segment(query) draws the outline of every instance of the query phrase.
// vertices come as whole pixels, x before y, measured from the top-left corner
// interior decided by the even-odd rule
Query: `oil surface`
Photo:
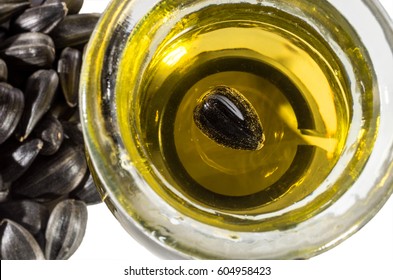
[[[136,108],[140,134],[138,142],[150,165],[161,181],[165,182],[165,186],[151,185],[160,194],[174,197],[179,195],[205,208],[248,214],[273,212],[289,206],[313,192],[332,170],[343,149],[351,116],[351,99],[348,88],[342,75],[341,64],[331,50],[323,44],[323,40],[307,25],[297,25],[285,16],[267,11],[251,11],[247,5],[221,5],[219,9],[215,7],[184,17],[157,46],[140,80],[138,98],[132,99],[130,107]],[[193,111],[201,97],[211,88],[221,85],[232,87],[242,93],[255,109],[263,125],[265,141],[261,149],[253,151],[232,149],[218,144],[200,131],[193,120]],[[133,63],[131,45],[122,63],[126,65]],[[125,79],[119,86],[127,87]]]

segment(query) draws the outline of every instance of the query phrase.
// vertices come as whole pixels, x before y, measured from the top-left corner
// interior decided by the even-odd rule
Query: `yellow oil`
[[[335,165],[343,150],[352,116],[352,99],[341,63],[332,50],[323,43],[323,39],[309,25],[294,22],[285,15],[264,10],[252,10],[246,4],[216,6],[187,16],[180,21],[158,42],[149,42],[149,60],[137,80],[132,80],[133,62],[139,54],[134,51],[143,45],[147,30],[135,30],[141,34],[139,41],[129,42],[120,65],[124,74],[117,87],[120,92],[124,130],[133,130],[129,137],[138,143],[141,165],[149,176],[148,183],[162,198],[187,215],[207,223],[216,224],[221,219],[217,213],[229,213],[237,215],[256,215],[279,211],[294,204],[311,194],[327,177]],[[220,145],[202,133],[194,123],[193,111],[201,97],[211,88],[220,85],[226,85],[239,91],[253,105],[263,125],[265,140],[263,148],[255,151],[237,150]],[[139,92],[132,97],[127,97],[132,90]],[[185,206],[185,200],[196,207]]]

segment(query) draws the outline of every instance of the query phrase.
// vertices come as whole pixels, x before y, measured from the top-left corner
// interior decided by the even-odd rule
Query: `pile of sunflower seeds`
[[[84,0],[0,0],[0,237],[0,259],[68,259],[77,249],[81,243],[85,232],[87,220],[87,205],[100,203],[101,199],[96,189],[86,163],[78,110],[78,87],[84,48],[99,18],[99,14],[79,14]]]

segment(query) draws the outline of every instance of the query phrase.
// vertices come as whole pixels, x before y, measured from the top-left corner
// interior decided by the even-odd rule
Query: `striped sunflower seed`
[[[33,7],[38,6],[44,3],[46,1],[44,0],[29,0],[30,2],[30,6]]]
[[[64,141],[58,152],[51,156],[39,156],[34,163],[26,172],[26,173],[12,184],[11,192],[16,196],[44,199],[45,200],[58,198],[69,193],[79,185],[83,179],[87,171],[87,165],[84,154],[81,150],[81,148],[74,145],[68,141]]]
[[[4,41],[7,36],[8,30],[8,29],[0,25],[0,42]]]
[[[58,2],[60,3],[54,3],[44,4],[27,9],[12,22],[12,29],[17,32],[27,32],[25,31],[35,32],[48,33],[54,29],[58,24],[58,23],[64,19],[68,11],[64,3]]]
[[[70,15],[66,16],[64,20],[58,24],[58,25],[50,34],[55,44],[56,48],[61,49],[68,47],[78,46],[87,43],[98,21],[100,14],[77,14],[75,15]]]
[[[69,11],[69,14],[78,14],[82,7],[84,2],[83,0],[46,0],[45,3],[60,2],[61,2],[65,3]]]
[[[6,201],[8,197],[9,191],[9,184],[7,184],[3,181],[2,176],[0,173],[0,203]]]
[[[4,2],[6,3],[0,3],[0,23],[2,23],[6,22],[12,18],[15,15],[21,12],[27,8],[29,7],[30,3],[27,1],[8,0]]]
[[[40,122],[36,126],[34,130],[34,135],[39,138],[43,141],[43,147],[40,152],[40,154],[45,155],[52,155],[57,152],[64,139],[64,134],[62,125],[59,120],[50,114],[46,114]]]
[[[22,115],[24,107],[24,95],[20,90],[15,88],[8,84],[4,83],[0,83],[0,137],[0,145],[7,140],[9,136],[13,133]]]
[[[66,121],[62,122],[62,123],[64,131],[65,137],[75,144],[79,146],[84,147],[84,141],[81,124],[78,122]]]
[[[72,192],[70,193],[70,197],[73,198],[83,201],[88,205],[92,205],[101,203],[102,199],[97,189],[92,176],[89,172],[88,176],[87,180],[86,180]]]
[[[35,67],[50,68],[55,58],[55,49],[53,41],[48,35],[37,32],[29,32],[25,33],[21,33],[10,37],[0,43],[0,56],[10,65],[22,67]]]
[[[43,116],[50,108],[52,102],[59,83],[59,79],[57,74],[54,70],[50,69],[51,70],[39,70],[33,73],[28,79],[26,88],[25,93],[25,109],[22,116],[17,132],[20,142],[27,138],[38,122]]]
[[[47,207],[39,203],[32,200],[18,200],[14,201],[8,201],[0,204],[0,217],[3,219],[9,219],[21,225],[33,235],[38,234],[41,230],[45,230],[49,217],[49,211]]]
[[[7,145],[2,145],[1,150],[6,150],[2,152],[2,160],[0,164],[0,174],[2,175],[4,183],[11,183],[19,178],[32,164],[39,153],[43,146],[43,142],[39,139],[32,139],[14,147],[14,143]]]
[[[8,219],[5,219],[0,222],[0,256],[2,260],[41,260],[45,259],[43,252],[39,245],[30,232],[20,225]]]
[[[82,63],[82,55],[81,51],[73,48],[67,47],[62,51],[58,62],[58,66],[57,70],[59,75],[61,87],[67,103],[70,107],[74,107],[78,104],[79,88],[79,80]]]
[[[45,255],[47,259],[54,260],[62,260],[67,259],[79,248],[84,236],[88,217],[87,208],[84,202],[71,199],[62,201],[56,205],[51,214],[48,222],[47,229],[45,233],[46,241]]]
[[[0,60],[0,82],[4,82],[7,81],[8,75],[8,69],[6,64],[1,58]]]

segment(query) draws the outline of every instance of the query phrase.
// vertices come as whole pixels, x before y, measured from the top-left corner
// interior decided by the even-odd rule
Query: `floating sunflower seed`
[[[60,147],[61,143],[63,142],[64,134],[62,125],[59,120],[50,114],[46,114],[43,118],[36,126],[34,130],[34,135],[40,138],[43,142],[43,149],[39,152],[43,155],[52,155],[57,152]]]
[[[2,23],[6,22],[12,18],[15,15],[21,12],[27,8],[29,7],[30,3],[27,1],[6,1],[6,3],[0,3],[0,23]]]
[[[258,150],[263,147],[264,137],[262,126],[257,113],[251,104],[241,93],[234,89],[226,86],[218,86],[211,89],[200,101],[194,110],[194,121],[197,127],[208,137],[217,143],[226,147],[244,150]]]
[[[67,47],[61,52],[60,58],[58,62],[58,66],[57,70],[59,74],[60,82],[67,104],[71,107],[75,107],[78,103],[79,89],[79,80],[82,63],[82,54],[79,50],[72,48]]]
[[[0,60],[0,82],[3,82],[7,80],[8,76],[8,69],[6,64],[1,58]]]
[[[58,25],[50,34],[55,44],[56,48],[61,49],[67,47],[78,46],[87,43],[98,21],[100,14],[78,14],[76,15],[70,15],[66,16],[64,20],[58,24]]]
[[[68,11],[64,3],[53,3],[45,4],[27,9],[12,22],[12,30],[19,32],[24,32],[28,31],[33,32],[49,33],[51,31],[57,26],[60,21],[64,19]]]
[[[46,226],[49,216],[49,211],[46,206],[32,200],[20,200],[16,201],[8,201],[0,204],[0,217],[3,219],[9,219],[21,225],[33,235],[38,234],[41,230],[45,230]]]
[[[18,89],[14,88],[10,85],[5,83],[0,83],[0,137],[0,144],[2,144],[14,131],[22,115],[24,107],[24,97],[22,92]]]
[[[72,192],[70,193],[70,197],[75,199],[84,201],[87,205],[91,205],[98,204],[102,202],[102,199],[97,189],[92,176],[89,172],[87,180],[85,181]]]
[[[51,156],[39,156],[31,167],[27,170],[25,174],[12,184],[11,191],[14,195],[24,197],[44,199],[52,199],[60,197],[67,194],[76,188],[81,182],[87,171],[87,166],[84,154],[79,146],[77,147],[66,140],[61,146],[58,152]]]
[[[36,32],[29,32],[27,33],[21,33],[8,38],[0,44],[0,56],[5,60],[11,64],[18,66],[29,67],[35,67],[50,68],[55,58],[55,49],[53,41],[48,35]]]
[[[45,259],[44,255],[40,247],[37,242],[31,234],[31,233],[24,228],[20,225],[8,219],[5,219],[0,222],[0,234],[1,238],[0,245],[0,256],[2,260],[41,260]]]
[[[2,160],[0,164],[0,172],[2,176],[5,183],[11,183],[19,178],[31,165],[39,153],[43,146],[43,142],[39,139],[33,139],[14,147],[11,145],[4,145],[7,146],[1,149],[9,149],[9,151],[5,151],[5,155],[2,156]]]
[[[49,110],[59,83],[59,79],[57,73],[53,70],[38,70],[31,75],[28,80],[25,92],[25,109],[22,116],[18,129],[17,134],[21,142],[26,139],[35,126],[45,113]]]
[[[50,216],[45,236],[46,236],[46,242],[45,255],[47,259],[55,260],[62,260],[67,259],[77,250],[83,239],[87,223],[88,214],[86,206],[84,202],[70,199],[62,201],[55,206]]]

